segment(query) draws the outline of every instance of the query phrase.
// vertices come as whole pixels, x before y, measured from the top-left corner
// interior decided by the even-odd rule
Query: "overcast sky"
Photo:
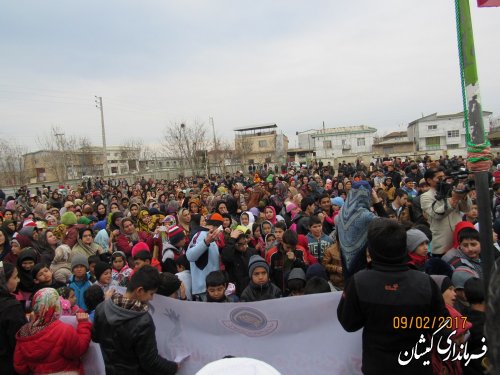
[[[199,121],[208,123],[213,116],[217,135],[232,140],[235,127],[275,122],[291,140],[290,147],[295,147],[295,132],[321,127],[324,120],[327,127],[365,124],[379,129],[380,133],[405,129],[408,122],[432,113],[454,113],[462,110],[457,51],[454,2],[441,0],[274,1],[268,0],[164,0],[4,1],[0,6],[0,137],[14,140],[36,150],[35,136],[48,132],[51,126],[59,126],[66,134],[87,135],[95,145],[101,142],[100,114],[94,103],[94,94],[103,97],[108,145],[119,145],[134,135],[149,144],[160,143],[165,127],[172,123]],[[476,1],[471,0],[472,13],[483,108],[500,116],[500,8],[477,8]]]

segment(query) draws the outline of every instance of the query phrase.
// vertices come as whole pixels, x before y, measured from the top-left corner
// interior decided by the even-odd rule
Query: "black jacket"
[[[162,357],[158,354],[155,332],[155,326],[151,315],[146,311],[139,312],[126,309],[116,305],[111,298],[98,305],[95,311],[94,324],[92,328],[92,340],[100,344],[105,364],[107,375],[126,375],[163,374],[168,375],[177,373],[177,364]]]
[[[247,248],[245,252],[238,251],[236,248],[236,242],[232,237],[226,242],[226,246],[222,249],[221,258],[229,277],[229,282],[235,283],[236,289],[236,293],[239,297],[243,291],[248,285],[250,280],[248,272],[248,266],[250,257],[257,254],[257,251],[253,248]]]
[[[401,317],[406,317],[407,322],[418,317],[428,317],[432,323],[434,317],[445,317],[449,315],[437,284],[426,274],[409,268],[403,265],[373,265],[371,269],[360,271],[349,279],[337,309],[338,320],[347,332],[353,332],[363,328],[363,337],[362,370],[364,375],[383,374],[432,374],[432,366],[423,366],[423,360],[430,360],[430,353],[421,357],[418,361],[414,359],[404,367],[398,364],[398,356],[403,349],[411,350],[419,340],[421,334],[430,334],[438,328],[425,330],[416,329],[414,325],[411,329],[394,328],[395,323],[399,322]]]
[[[13,358],[16,342],[15,335],[18,330],[27,322],[25,314],[21,305],[18,301],[5,290],[0,289],[0,374],[5,375],[15,374],[13,366]]]
[[[249,302],[266,300],[271,299],[279,298],[283,295],[281,291],[274,283],[270,282],[262,286],[257,285],[251,282],[245,289],[241,295],[240,302]]]

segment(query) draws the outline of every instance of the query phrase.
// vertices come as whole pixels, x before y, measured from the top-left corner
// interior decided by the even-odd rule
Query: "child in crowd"
[[[175,262],[181,255],[185,254],[185,247],[187,238],[183,229],[176,225],[175,225],[168,229],[168,237],[169,241],[163,249],[162,256],[162,271],[165,272],[176,273],[176,267]]]
[[[149,246],[144,242],[138,242],[132,249],[131,254],[134,260],[135,268],[137,268],[137,264],[141,265],[146,262],[155,268],[161,273],[161,265],[158,259],[153,258],[150,252]],[[136,259],[136,256],[139,252],[143,253]],[[145,256],[144,252],[148,252],[149,256]]]
[[[266,255],[266,262],[268,263],[270,272],[269,274],[270,280],[274,283],[283,291],[285,291],[285,274],[289,272],[292,268],[301,268],[305,270],[306,266],[304,260],[305,252],[297,247],[298,243],[298,238],[296,232],[287,229],[282,236],[282,242],[268,251]]]
[[[62,312],[60,297],[56,290],[52,288],[43,288],[35,293],[32,304],[33,308],[32,319],[20,329],[16,336],[17,343],[14,355],[14,366],[16,371],[21,374],[52,374],[61,373],[72,374],[83,373],[83,368],[80,358],[87,352],[91,337],[91,324],[88,320],[88,313],[76,313],[78,324],[77,329],[59,320]]]
[[[150,252],[145,250],[141,250],[141,251],[136,252],[133,257],[134,261],[134,272],[141,268],[145,265],[151,265],[151,262],[152,258]]]
[[[118,286],[126,286],[132,274],[132,269],[128,266],[127,262],[127,258],[125,254],[121,251],[117,251],[112,254],[112,280],[111,285]]]
[[[90,274],[88,271],[89,267],[87,257],[78,254],[73,257],[71,264],[73,276],[70,278],[69,287],[74,290],[76,297],[76,304],[84,310],[88,310],[84,300],[84,292],[92,285],[90,281]]]
[[[274,284],[270,281],[269,274],[269,266],[263,258],[258,255],[254,255],[250,258],[249,265],[249,271],[250,283],[244,290],[241,295],[241,302],[247,302],[258,301],[270,299],[279,298],[282,296],[281,290]]]
[[[84,300],[87,307],[87,312],[89,315],[89,319],[93,324],[94,320],[95,309],[98,305],[105,300],[105,295],[103,289],[98,285],[94,284],[87,289],[84,294]]]
[[[334,197],[336,198],[331,198],[332,210],[333,212],[331,218],[334,223],[335,218],[339,213],[344,203],[344,199],[341,197]]]
[[[304,270],[300,268],[295,268],[290,271],[287,282],[287,296],[297,296],[304,295],[304,291],[306,284],[306,276]]]
[[[261,236],[264,238],[269,234],[273,232],[273,225],[270,221],[266,220],[262,222],[261,227]]]
[[[482,281],[477,278],[471,278],[465,282],[464,291],[466,298],[470,305],[470,309],[467,314],[468,321],[473,324],[470,330],[470,337],[468,341],[468,346],[467,351],[471,354],[478,354],[483,352],[483,345],[487,345],[487,341],[483,341],[483,337],[485,337],[484,330],[486,316],[485,315],[486,307],[484,295],[484,286]],[[464,374],[481,374],[486,373],[485,369],[482,365],[483,359],[472,360],[465,369]]]
[[[53,274],[50,270],[48,265],[41,263],[37,263],[33,268],[32,273],[33,279],[35,286],[34,290],[37,291],[43,288],[52,288],[57,289],[61,287],[65,286],[65,284],[58,281],[53,278]]]
[[[478,210],[477,201],[474,199],[472,199],[472,204],[470,210],[464,214],[462,220],[465,221],[475,224],[478,222]]]
[[[66,286],[64,286],[57,289],[61,299],[62,315],[74,315],[80,310],[76,303],[76,296],[73,289]]]
[[[323,233],[323,225],[321,220],[317,215],[310,217],[309,224],[309,231],[307,235],[309,253],[314,257],[321,263],[324,255],[325,249],[332,245],[334,243],[332,238]]]
[[[286,223],[284,221],[280,221],[275,224],[274,233],[275,237],[275,241],[274,246],[278,246],[277,245],[282,243],[283,234],[287,229]]]
[[[420,271],[424,271],[426,262],[429,258],[428,250],[428,246],[429,240],[425,234],[421,231],[417,229],[411,229],[406,232],[407,234],[407,249],[410,260],[408,264],[412,267]]]
[[[479,233],[475,228],[464,228],[459,233],[459,249],[450,254],[450,250],[446,255],[446,260],[454,270],[459,267],[468,267],[477,273],[482,280],[483,274],[482,266],[480,257],[481,247]]]
[[[39,254],[34,248],[28,247],[23,249],[19,255],[17,263],[17,269],[18,267],[20,281],[19,286],[19,296],[25,303],[27,309],[29,306],[29,301],[31,300],[31,296],[35,289],[35,285],[32,273],[33,268],[39,259]]]
[[[164,272],[160,274],[160,284],[156,293],[163,296],[171,298],[183,300],[188,300],[185,292],[185,286],[178,277],[173,274],[169,272]]]
[[[344,286],[344,282],[342,264],[338,241],[333,244],[327,248],[325,250],[323,259],[322,264],[326,270],[329,276],[330,281],[333,286],[338,289],[343,290]]]
[[[50,266],[50,269],[53,274],[54,279],[65,284],[68,283],[72,275],[71,270],[71,264],[70,260],[71,256],[71,250],[68,245],[59,245],[55,250],[55,255],[53,260]]]
[[[260,224],[256,223],[255,222],[252,226],[252,236],[249,243],[249,246],[255,248],[261,256],[264,256],[265,248],[265,243],[261,235],[261,228]]]
[[[100,255],[92,255],[88,257],[89,269],[89,275],[90,273],[89,280],[92,282],[90,283],[94,283],[98,280],[97,279],[95,276],[95,265],[101,261],[101,258],[98,256]]]
[[[240,216],[240,224],[246,228],[250,230],[252,229],[255,219],[252,213],[248,211],[244,211]]]
[[[276,237],[274,233],[270,233],[265,236],[265,255],[272,247],[276,246]]]
[[[128,285],[125,295],[115,294],[96,307],[92,336],[93,340],[101,345],[104,360],[107,374],[123,373],[136,374],[158,374],[171,375],[177,373],[178,365],[174,362],[167,360],[159,355],[156,341],[155,328],[152,317],[149,313],[148,302],[152,300],[155,293],[160,285],[160,276],[157,269],[146,264],[135,272]]]
[[[228,285],[228,281],[226,276],[223,272],[219,271],[212,271],[207,275],[206,280],[207,302],[238,302],[237,297],[234,295],[227,296],[226,293]]]
[[[112,268],[110,264],[105,262],[98,262],[95,266],[94,273],[95,271],[95,276],[97,280],[95,284],[93,285],[98,285],[102,288],[104,293],[106,293],[111,285],[112,279]]]
[[[178,278],[185,286],[185,291],[187,300],[192,300],[191,287],[192,285],[190,267],[190,263],[187,259],[185,255],[180,255],[175,262],[176,263],[177,273],[175,274]]]
[[[314,276],[308,280],[305,287],[304,292],[305,295],[331,292],[331,288],[328,282],[323,278],[318,276]]]

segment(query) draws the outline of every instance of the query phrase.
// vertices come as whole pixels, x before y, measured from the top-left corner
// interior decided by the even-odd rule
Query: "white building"
[[[448,152],[454,155],[465,155],[466,149],[465,136],[466,132],[463,112],[458,113],[439,115],[435,113],[421,118],[409,123],[408,128],[408,136],[409,140],[415,142],[415,151],[435,152],[440,150],[444,153]],[[489,119],[492,113],[483,110],[483,120],[485,131],[488,132],[489,128]]]
[[[371,153],[374,140],[377,129],[364,125],[354,126],[322,129],[318,130],[311,130],[301,133],[297,132],[298,138],[298,145],[300,149],[305,149],[314,151],[317,159],[331,159],[342,156]]]

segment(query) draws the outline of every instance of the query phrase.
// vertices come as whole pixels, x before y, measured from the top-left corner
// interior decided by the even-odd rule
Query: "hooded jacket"
[[[97,306],[92,331],[92,339],[101,345],[107,375],[162,374],[175,374],[177,370],[176,364],[161,357],[158,352],[155,334],[155,326],[152,318],[147,308],[140,311],[129,309],[125,306],[115,302],[113,296]]]
[[[83,367],[80,361],[80,357],[87,351],[90,343],[91,334],[90,333],[91,323],[88,321],[79,322],[76,330],[70,325],[57,320],[32,336],[21,337],[19,333],[16,335],[17,343],[14,356],[14,365],[17,372],[23,374],[29,373],[40,374],[46,374],[62,372],[74,372],[78,371],[83,375]]]

